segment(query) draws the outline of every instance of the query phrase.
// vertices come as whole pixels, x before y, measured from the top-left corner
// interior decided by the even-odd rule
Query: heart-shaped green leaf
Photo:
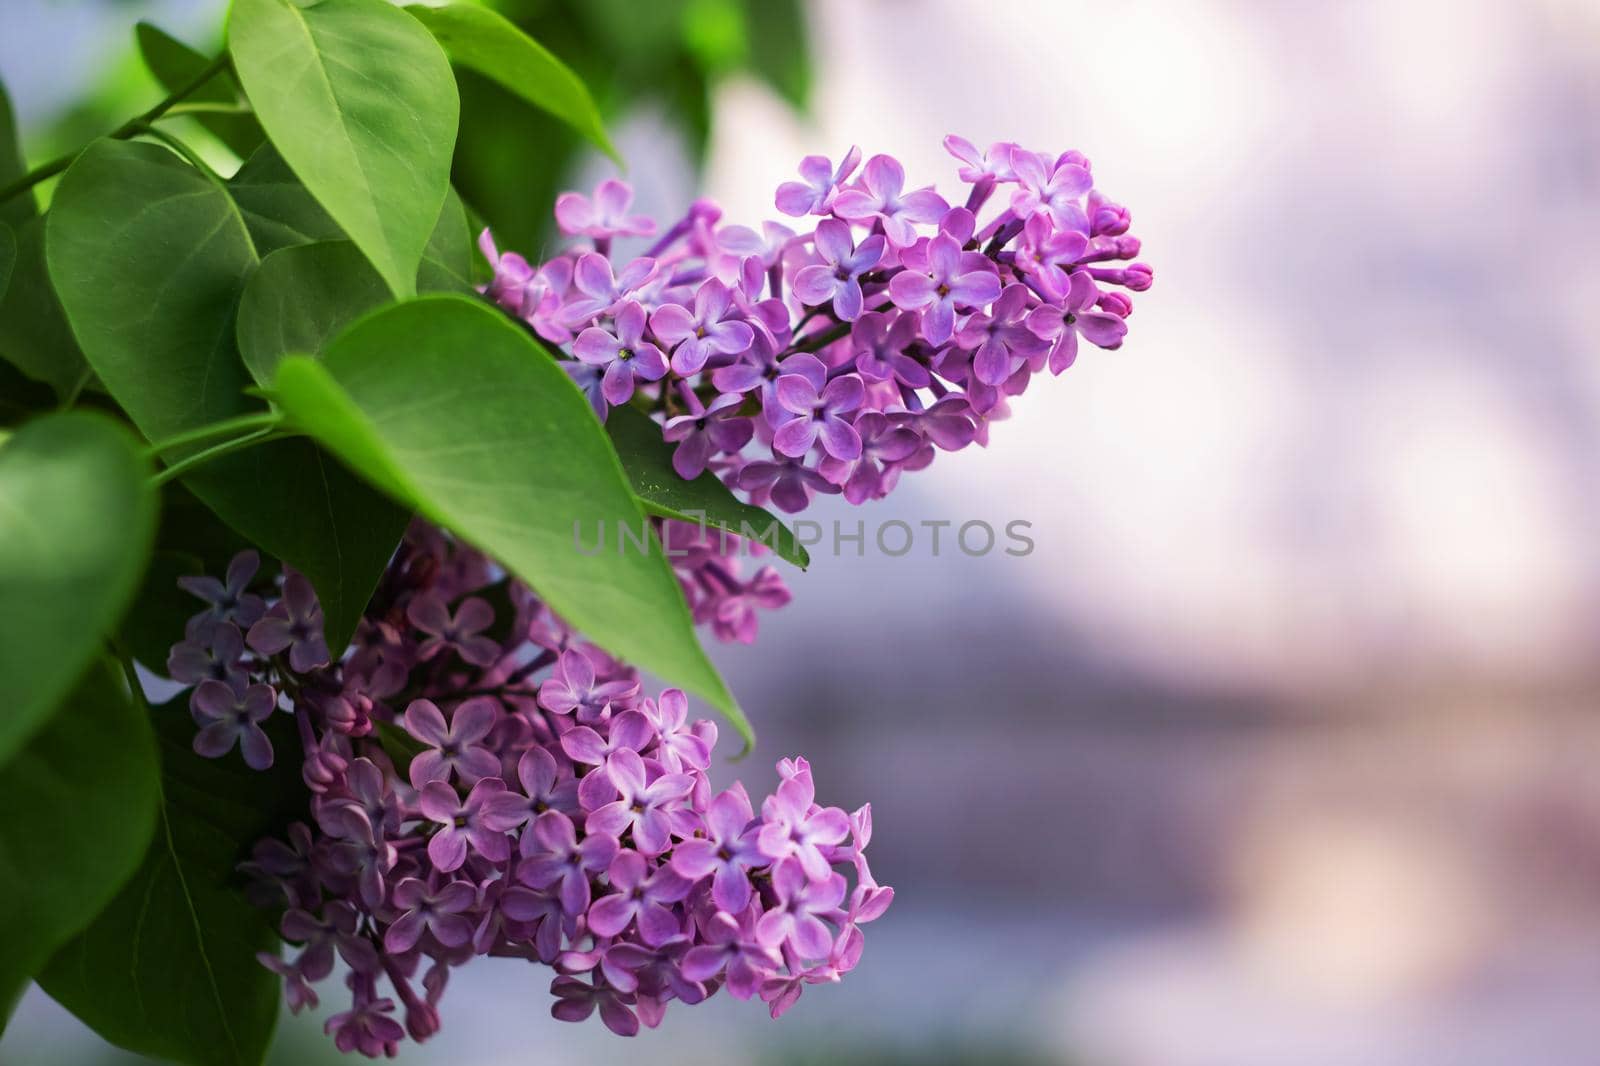
[[[60,181],[49,216],[47,244],[51,278],[68,312],[74,333],[100,378],[148,439],[155,440],[260,409],[242,390],[251,383],[234,344],[235,308],[245,281],[258,263],[247,224],[227,190],[161,147],[144,143],[101,140],[87,148]],[[287,440],[230,455],[193,471],[185,480],[191,489],[234,528],[307,575],[322,600],[330,647],[344,647],[409,518],[302,440]],[[170,461],[189,453],[180,449],[165,457]]]
[[[132,435],[106,417],[86,413],[50,415],[26,424],[0,446],[0,671],[5,696],[0,702],[0,766],[46,723],[114,630],[139,582],[155,531],[156,503],[148,485],[149,470]]]
[[[488,553],[531,584],[555,611],[607,650],[700,694],[729,716],[748,742],[750,728],[698,643],[675,576],[651,534],[643,533],[644,551],[623,542],[624,531],[639,539],[645,522],[607,437],[575,384],[521,328],[482,301],[434,295],[383,309],[359,321],[324,350],[322,362],[291,356],[278,365],[275,395],[292,419],[373,482]],[[580,533],[589,544],[599,528],[608,548],[579,550]]]
[[[141,21],[136,25],[136,38],[139,50],[147,67],[164,88],[171,92],[184,88],[203,72],[209,61],[207,57],[150,23]],[[263,143],[265,135],[253,115],[198,112],[194,116],[199,123],[242,159],[247,159]],[[230,72],[223,70],[187,95],[184,104],[218,105],[224,107],[241,105],[242,97],[236,81]]]
[[[15,263],[17,252],[16,238],[10,227],[4,223],[0,221],[0,302],[3,302],[4,295],[8,287]]]
[[[113,666],[104,659],[94,664],[51,721],[0,772],[0,795],[6,796],[6,817],[0,820],[0,898],[6,901],[0,920],[0,999],[40,969],[60,946],[89,923],[138,869],[154,831],[160,794],[156,744],[146,715],[131,703]]]
[[[62,401],[76,395],[91,372],[75,339],[48,276],[45,255],[45,219],[35,217],[23,221],[15,232],[17,249],[9,283],[0,298],[0,355],[34,380],[48,384]]]
[[[351,241],[331,241],[285,247],[265,257],[245,288],[238,312],[237,337],[241,355],[255,380],[264,386],[271,383],[277,363],[288,354],[316,354],[331,339],[364,314],[390,302],[390,292],[380,276]],[[425,258],[417,283],[421,292],[459,292],[471,287],[460,272],[471,269],[460,255],[448,267],[441,259],[454,243],[446,233],[439,238],[441,260]],[[452,193],[436,233],[446,229],[445,218],[453,218],[460,225],[448,227],[465,236],[465,215]]]
[[[242,894],[237,866],[261,836],[279,831],[287,818],[303,816],[304,794],[292,745],[287,716],[273,719],[278,758],[269,772],[246,771],[234,753],[224,760],[203,760],[190,750],[195,727],[184,707],[168,705],[151,712],[160,748],[162,801],[155,836],[134,876],[90,925],[58,951],[38,979],[44,990],[108,1041],[130,1051],[192,1066],[259,1066],[277,1020],[280,980],[257,961],[257,952],[276,953],[280,945],[268,913],[251,905]]]
[[[490,8],[461,2],[437,6],[413,5],[406,8],[432,33],[452,60],[492,79],[531,104],[569,124],[620,164],[621,160],[606,133],[601,116],[586,86],[568,67],[509,20]]]
[[[17,129],[9,97],[3,83],[0,83],[0,188],[9,185],[24,175],[27,168],[21,152]],[[17,228],[36,215],[37,207],[31,188],[0,202],[0,220]]]
[[[292,0],[234,0],[228,23],[229,50],[244,88],[268,136],[303,184],[372,262],[397,297],[413,295],[418,267],[446,197],[459,108],[455,81],[444,52],[414,17],[377,0],[322,0],[302,6]]]
[[[716,476],[707,470],[692,482],[682,479],[671,466],[672,446],[664,442],[660,425],[633,407],[612,409],[605,425],[636,496],[647,510],[659,516],[719,528],[753,541],[759,541],[788,561],[805,569],[809,564],[809,554],[791,530],[771,513],[738,500]]]

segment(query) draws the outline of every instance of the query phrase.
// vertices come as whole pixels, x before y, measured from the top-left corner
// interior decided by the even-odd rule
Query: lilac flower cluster
[[[612,407],[635,403],[659,417],[678,474],[691,479],[710,469],[757,504],[798,512],[821,492],[859,503],[887,495],[903,472],[927,467],[938,451],[987,444],[987,423],[1007,417],[1007,402],[1045,368],[1058,375],[1077,358],[1080,338],[1105,349],[1121,345],[1135,292],[1150,286],[1152,270],[1141,262],[1128,211],[1093,188],[1089,161],[1076,151],[1053,156],[1000,142],[983,151],[952,135],[944,145],[958,159],[967,197],[954,207],[930,187],[907,190],[903,167],[886,154],[865,161],[854,147],[836,167],[818,155],[801,160],[800,177],[777,188],[775,206],[790,219],[816,219],[809,233],[769,220],[759,230],[723,223],[717,205],[701,199],[636,257],[616,254],[614,240],[655,237],[655,221],[630,212],[632,192],[622,181],[605,181],[591,197],[567,192],[556,203],[557,224],[581,243],[536,268],[514,252],[500,253],[487,230],[479,242],[495,271],[485,294],[573,358],[566,365],[603,420]]]
[[[530,590],[469,549],[420,522],[407,534],[346,654],[330,655],[316,598],[304,577],[286,568],[280,581],[258,581],[255,552],[235,557],[224,578],[183,578],[182,585],[206,603],[168,659],[169,675],[190,686],[198,754],[224,758],[236,747],[250,768],[271,766],[275,725],[293,718],[312,817],[258,844],[246,865],[253,900],[281,912],[281,933],[296,949],[289,958],[264,953],[261,963],[281,975],[291,1010],[318,1006],[317,984],[343,959],[351,1005],[325,1023],[340,1050],[392,1056],[406,1034],[421,1042],[439,1029],[438,1005],[451,969],[478,955],[518,957],[553,967],[553,1016],[575,1022],[594,1014],[622,1036],[659,1023],[669,1000],[698,1003],[723,988],[738,999],[761,998],[777,1018],[809,984],[838,981],[862,956],[862,925],[886,911],[894,891],[875,882],[863,853],[872,832],[869,805],[852,813],[815,803],[812,770],[803,758],[781,761],[779,787],[757,807],[740,784],[715,792],[707,775],[718,729],[708,720],[692,720],[682,691],[644,695],[637,672],[575,636]],[[736,637],[750,626],[749,613],[773,588],[759,577],[701,591],[696,612]],[[714,583],[722,558],[706,545],[686,571],[685,583]],[[662,535],[693,544],[694,534],[669,527]]]

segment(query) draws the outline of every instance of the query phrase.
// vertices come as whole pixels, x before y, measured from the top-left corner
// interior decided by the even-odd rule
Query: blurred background
[[[875,806],[874,868],[898,896],[845,985],[813,988],[780,1024],[724,995],[623,1046],[598,1025],[565,1026],[547,1017],[546,973],[484,960],[453,976],[441,1035],[401,1060],[459,1065],[612,1061],[638,1054],[664,1063],[1044,1063],[1169,1066],[1586,1066],[1600,1053],[1600,667],[1594,654],[1600,597],[1600,257],[1600,8],[1590,0],[1286,3],[1203,0],[1132,4],[717,0],[501,3],[597,88],[647,210],[669,218],[702,191],[750,224],[773,215],[771,192],[805,153],[892,152],[915,184],[955,181],[943,134],[1089,154],[1100,187],[1130,207],[1158,284],[1138,299],[1129,341],[1029,390],[987,449],[942,456],[883,503],[857,510],[825,498],[806,516],[822,523],[1028,520],[1037,549],[1025,558],[917,549],[901,558],[824,543],[755,648],[720,648],[719,661],[762,734],[758,758],[721,771],[766,790],[780,754],[806,753],[827,803]],[[147,17],[205,49],[215,46],[221,0],[5,0],[0,62],[35,160],[72,147],[159,95],[139,74],[131,25]],[[609,172],[550,124],[476,83],[464,91],[462,188],[511,247],[540,252],[556,174],[582,188]],[[126,1063],[33,989],[0,1047],[0,1062],[30,1066]],[[285,1018],[275,1062],[331,1062],[317,1017]]]

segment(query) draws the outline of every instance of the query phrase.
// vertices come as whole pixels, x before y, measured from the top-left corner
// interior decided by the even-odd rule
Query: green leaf
[[[235,753],[222,760],[200,759],[190,748],[195,727],[182,705],[157,707],[151,715],[160,745],[162,800],[155,837],[134,877],[87,928],[58,952],[38,979],[44,990],[108,1041],[127,1050],[192,1066],[257,1066],[266,1052],[278,1014],[279,979],[257,961],[256,952],[277,953],[279,940],[266,913],[250,905],[242,894],[236,868],[257,839],[278,829],[305,801],[294,752],[281,730],[275,767],[262,774],[245,769]]]
[[[356,246],[347,240],[288,246],[267,256],[245,287],[238,314],[237,335],[241,356],[258,384],[270,386],[277,363],[288,354],[314,354],[342,330],[364,314],[390,302],[389,288]],[[421,291],[457,292],[471,287],[455,270],[467,266],[459,261],[449,266],[428,258],[419,273],[418,286]],[[448,202],[443,216],[454,214],[460,223],[460,234],[465,235],[465,218],[452,194],[455,213]]]
[[[804,6],[797,0],[741,0],[748,28],[746,65],[756,74],[770,85],[797,110],[805,111],[810,96],[811,74],[808,41],[809,36]]]
[[[706,471],[693,481],[686,481],[671,467],[672,447],[663,440],[660,426],[645,414],[629,406],[612,410],[605,425],[635,494],[645,509],[658,516],[717,527],[766,545],[784,559],[805,569],[809,564],[809,554],[788,527],[769,512],[738,500],[713,473]]]
[[[104,384],[150,441],[258,409],[242,391],[250,382],[235,345],[235,309],[243,284],[258,262],[245,220],[225,189],[158,145],[101,140],[88,147],[63,177],[50,211],[47,242],[51,276],[70,315],[73,330]],[[184,481],[233,528],[306,574],[322,599],[330,648],[343,648],[409,519],[303,440],[285,440],[243,451],[200,467]],[[169,462],[192,450],[173,449]]]
[[[26,424],[0,446],[0,669],[5,699],[0,704],[0,765],[41,728],[101,649],[103,639],[112,633],[139,582],[155,531],[156,503],[147,485],[149,470],[132,435],[105,416],[87,413],[49,415]]]
[[[0,296],[0,355],[32,379],[48,384],[63,402],[77,394],[90,373],[47,274],[45,254],[45,219],[27,219],[16,232],[16,254],[9,284]]]
[[[258,384],[270,385],[278,362],[286,355],[317,353],[325,343],[362,315],[391,301],[388,287],[358,248],[348,240],[287,246],[267,256],[245,288],[238,312],[237,335],[240,354]]]
[[[260,255],[264,257],[277,249],[303,243],[345,239],[345,234],[298,179],[270,141],[248,159],[229,181],[229,192],[236,203]]]
[[[136,27],[137,44],[145,64],[161,85],[170,92],[185,87],[204,70],[209,61],[207,57],[148,22],[140,21]],[[258,121],[250,114],[233,115],[198,112],[194,117],[207,130],[242,159],[247,159],[263,143],[265,136]],[[224,71],[214,76],[185,98],[185,103],[241,105],[243,98],[231,73]]]
[[[749,726],[697,642],[676,578],[652,536],[644,534],[645,549],[618,550],[624,527],[637,539],[645,522],[609,442],[576,385],[519,326],[481,301],[451,296],[431,296],[383,309],[359,321],[324,350],[322,362],[292,356],[278,364],[276,397],[293,420],[370,480],[482,549],[532,585],[555,611],[605,649],[700,694],[724,712],[749,741]],[[577,548],[580,529],[590,545],[598,525],[610,548],[586,555]]]
[[[17,256],[17,249],[16,238],[10,227],[4,223],[0,221],[0,300],[1,302],[8,287]]]
[[[137,870],[153,834],[160,795],[156,746],[147,717],[130,702],[119,675],[104,658],[92,668],[48,725],[0,773],[0,795],[6,796],[6,817],[0,821],[0,898],[7,902],[0,914],[0,993],[17,987],[44,965],[59,947],[88,924]]]
[[[0,83],[0,187],[4,187],[21,178],[28,170],[21,150],[17,127],[9,97],[3,83]],[[37,214],[37,208],[33,192],[30,188],[0,203],[0,220],[14,227],[19,227]]]
[[[565,64],[502,15],[488,8],[469,3],[453,3],[440,7],[413,5],[405,8],[428,28],[453,61],[491,78],[531,104],[569,124],[621,165],[621,159],[608,137],[598,109],[586,86]]]
[[[411,15],[376,0],[326,0],[303,7],[290,0],[235,0],[228,21],[229,48],[241,81],[268,136],[305,186],[372,262],[397,297],[412,296],[417,269],[446,197],[458,118],[458,99],[453,75],[440,47]]]

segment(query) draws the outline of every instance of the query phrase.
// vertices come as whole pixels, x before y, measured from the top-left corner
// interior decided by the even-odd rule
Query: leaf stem
[[[276,411],[263,411],[240,416],[196,427],[150,444],[146,450],[147,456],[154,458],[167,451],[188,444],[238,432],[274,428],[283,421],[283,415]]]
[[[170,465],[153,475],[151,482],[152,486],[158,487],[196,468],[223,456],[272,440],[292,435],[288,433],[280,433],[271,428],[265,428],[255,432],[216,444]]]
[[[224,52],[207,64],[193,79],[170,94],[151,108],[126,122],[106,136],[114,139],[126,139],[145,130],[149,124],[225,69],[228,63],[228,56]],[[67,169],[82,151],[82,147],[35,168],[15,181],[0,189],[0,204]]]
[[[159,118],[175,118],[184,116],[205,114],[231,116],[243,116],[253,114],[253,109],[242,105],[213,102],[193,102],[176,104],[170,107]]]

